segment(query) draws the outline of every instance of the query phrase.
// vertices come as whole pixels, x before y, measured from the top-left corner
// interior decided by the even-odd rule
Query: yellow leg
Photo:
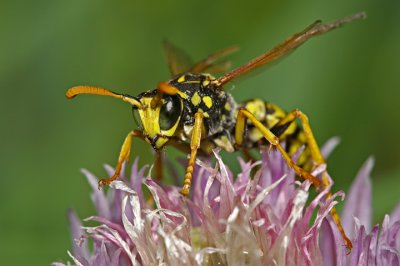
[[[235,135],[236,145],[240,147],[243,142],[243,137],[246,123],[246,119],[251,120],[254,126],[260,131],[270,144],[276,147],[281,153],[283,157],[289,166],[301,177],[310,181],[315,187],[320,188],[323,186],[322,182],[318,179],[297,165],[293,161],[282,146],[280,145],[279,138],[277,137],[267,128],[260,122],[257,119],[253,114],[244,108],[242,108],[238,111],[236,127],[235,130]]]
[[[113,176],[109,178],[100,179],[98,185],[99,189],[104,185],[108,185],[119,177],[122,166],[124,161],[128,160],[130,154],[132,139],[132,137],[136,137],[143,138],[143,133],[137,130],[133,130],[127,135],[121,148],[117,165],[115,169],[115,172]]]
[[[182,196],[188,196],[190,191],[192,177],[196,158],[198,148],[200,147],[201,138],[201,134],[203,125],[203,113],[199,112],[195,114],[195,120],[194,127],[193,127],[191,140],[190,149],[191,150],[189,160],[187,165],[186,172],[184,179],[183,186],[181,192]]]
[[[278,122],[271,130],[271,131],[275,132],[283,130],[289,126],[296,118],[300,119],[306,138],[309,151],[310,149],[311,158],[316,165],[317,166],[326,162],[322,155],[318,145],[314,136],[312,132],[310,124],[308,118],[304,113],[297,109],[295,109]],[[350,240],[345,233],[338,214],[335,208],[331,208],[331,213],[332,217],[340,232],[344,240],[346,247],[350,252],[352,248],[352,244]],[[326,172],[322,173],[322,178],[323,186],[326,187],[330,185],[328,177]],[[327,197],[328,198],[332,197],[332,192],[328,192]]]

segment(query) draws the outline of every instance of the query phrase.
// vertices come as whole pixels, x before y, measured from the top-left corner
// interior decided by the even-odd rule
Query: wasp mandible
[[[138,129],[129,132],[122,145],[114,175],[99,181],[99,187],[110,183],[118,178],[124,161],[128,159],[131,149],[132,137],[142,138],[151,145],[156,152],[158,158],[156,161],[157,175],[161,176],[161,149],[167,145],[172,145],[181,150],[188,152],[189,156],[181,192],[183,196],[188,196],[196,158],[198,151],[209,155],[214,147],[219,147],[229,152],[240,150],[246,153],[249,149],[265,145],[269,145],[278,149],[287,163],[296,173],[299,177],[309,181],[319,190],[327,187],[329,183],[325,172],[320,179],[310,174],[312,169],[325,162],[311,129],[307,116],[297,109],[287,113],[278,106],[260,99],[253,99],[240,104],[236,103],[230,93],[224,91],[224,85],[238,77],[261,66],[271,63],[292,51],[311,38],[328,32],[354,20],[362,19],[366,17],[365,13],[360,13],[324,24],[320,21],[316,21],[302,31],[293,35],[275,47],[241,66],[217,78],[208,73],[218,70],[224,70],[228,64],[222,63],[218,64],[217,60],[235,51],[235,47],[227,48],[214,53],[192,66],[188,65],[183,54],[168,42],[163,43],[167,53],[167,60],[173,78],[166,82],[160,82],[156,89],[144,92],[135,97],[110,91],[106,89],[92,86],[77,86],[69,89],[66,93],[66,98],[72,98],[79,94],[93,94],[113,97],[124,101],[132,105],[134,119],[138,125]],[[344,231],[337,213],[332,209],[332,216],[343,237],[346,247],[351,251],[352,244]],[[304,144],[306,148],[298,163],[292,162],[291,155]],[[296,118],[300,120],[301,128],[295,122]],[[285,148],[281,145],[282,141],[286,142]]]

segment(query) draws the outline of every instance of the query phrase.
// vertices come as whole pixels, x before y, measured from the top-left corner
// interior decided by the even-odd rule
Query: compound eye
[[[168,130],[172,128],[175,125],[179,118],[181,113],[182,108],[180,99],[176,96],[165,96],[164,98],[164,102],[161,108],[159,118],[159,123],[161,130]]]
[[[143,129],[141,118],[139,113],[137,109],[138,108],[133,107],[132,109],[134,121],[136,125],[137,126],[141,129]]]

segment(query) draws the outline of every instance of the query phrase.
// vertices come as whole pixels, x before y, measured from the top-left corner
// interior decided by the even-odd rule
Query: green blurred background
[[[317,19],[328,21],[360,11],[367,11],[368,18],[312,40],[291,55],[261,74],[237,84],[233,93],[238,101],[253,97],[261,97],[279,104],[286,109],[299,108],[308,114],[317,138],[321,144],[332,136],[340,136],[342,142],[329,159],[330,172],[336,181],[335,189],[347,190],[358,169],[369,155],[373,155],[377,159],[373,174],[373,190],[374,222],[380,222],[384,213],[390,212],[399,199],[400,117],[399,105],[400,95],[400,6],[398,1],[286,1],[245,1],[241,4],[235,4],[231,1],[152,1],[150,5],[142,1],[60,1],[2,1],[0,5],[0,41],[1,135],[0,251],[2,265],[46,265],[55,260],[66,260],[70,242],[66,211],[72,206],[82,218],[93,214],[88,185],[79,169],[84,166],[100,177],[104,177],[103,163],[115,164],[120,146],[126,134],[133,127],[130,106],[106,97],[83,96],[69,102],[63,96],[67,88],[80,84],[96,85],[135,95],[169,78],[161,44],[162,38],[167,38],[186,50],[197,60],[212,52],[233,44],[241,45],[240,52],[232,56],[235,66],[244,63]],[[141,155],[140,164],[151,163],[150,147],[140,141],[135,141],[132,156]]]

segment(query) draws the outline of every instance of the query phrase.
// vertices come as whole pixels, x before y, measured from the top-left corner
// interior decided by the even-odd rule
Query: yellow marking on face
[[[184,82],[185,80],[185,75],[182,75],[177,81],[180,83]]]
[[[213,104],[212,101],[211,97],[207,96],[204,96],[202,99],[202,100],[207,107],[210,108],[211,108]]]
[[[227,101],[224,106],[224,108],[228,111],[232,110],[231,109],[231,106],[228,101]]]
[[[173,126],[167,130],[161,130],[160,124],[156,122],[160,120],[160,115],[161,105],[158,105],[154,108],[151,107],[151,102],[154,97],[144,97],[140,99],[143,108],[138,110],[138,111],[143,129],[143,133],[150,138],[154,138],[155,136],[159,136],[159,137],[155,144],[156,149],[162,148],[169,138],[174,135],[180,121],[179,117]],[[146,138],[144,139],[150,143],[148,139]],[[163,101],[165,100],[160,100]]]
[[[191,99],[192,104],[196,106],[201,102],[201,98],[197,92],[195,92]]]
[[[154,123],[154,121],[159,121],[160,105],[155,108],[150,108],[150,104],[153,98],[149,97],[145,97],[141,99],[141,104],[145,107],[142,109],[138,109],[139,114],[144,130],[149,136],[153,137],[159,133],[160,133],[160,128],[158,123]]]
[[[210,82],[210,80],[204,80],[202,84],[204,87],[208,86]]]

